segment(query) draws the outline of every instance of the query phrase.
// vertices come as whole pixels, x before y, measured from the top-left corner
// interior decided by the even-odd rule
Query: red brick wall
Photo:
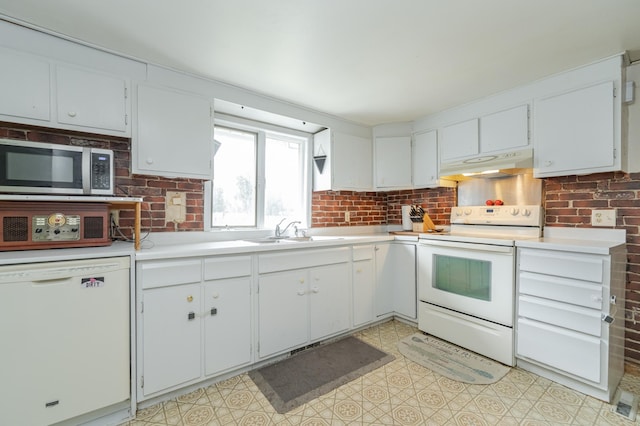
[[[115,191],[115,196],[143,197],[141,223],[143,232],[149,231],[180,231],[203,230],[203,209],[204,203],[203,182],[199,180],[171,178],[166,178],[157,176],[135,175],[131,173],[131,162],[130,139],[122,138],[26,126],[10,123],[0,122],[0,138],[61,144],[65,145],[88,146],[114,150],[114,165],[116,174]],[[187,204],[187,217],[185,222],[178,224],[171,222],[165,224],[165,196],[167,191],[186,192]],[[120,211],[120,225],[124,234],[129,237],[133,235],[134,209]]]
[[[388,205],[387,220],[387,224],[402,224],[402,218],[401,207],[404,205],[419,205],[423,207],[425,211],[436,225],[448,225],[452,206],[456,205],[456,188],[435,188],[433,189],[405,190],[401,191],[392,191],[387,193],[387,207]]]
[[[640,212],[640,173],[629,174],[616,172],[577,176],[570,176],[546,179],[545,192],[546,226],[591,227],[591,209],[617,209],[617,229],[625,229],[627,233],[627,250],[628,254],[626,291],[625,360],[640,364]],[[638,323],[634,324],[631,318],[634,310],[638,310],[635,315]]]
[[[311,227],[318,227],[382,225],[386,224],[387,218],[387,208],[386,197],[384,193],[368,192],[338,191],[319,191],[312,194],[312,214]],[[345,212],[349,210],[350,218],[349,222],[345,222]]]

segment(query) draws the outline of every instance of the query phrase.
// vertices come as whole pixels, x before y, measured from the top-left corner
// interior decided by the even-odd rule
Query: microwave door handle
[[[91,194],[91,162],[92,158],[91,153],[91,148],[84,147],[82,153],[82,178],[83,194],[87,195]]]

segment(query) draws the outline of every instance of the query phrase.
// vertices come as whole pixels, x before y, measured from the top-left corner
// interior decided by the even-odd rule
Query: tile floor
[[[222,425],[475,425],[640,425],[640,416],[634,423],[610,411],[610,405],[572,390],[528,372],[514,368],[500,381],[490,385],[471,385],[453,381],[437,374],[403,357],[396,349],[397,341],[416,332],[416,328],[397,321],[390,321],[360,332],[355,336],[397,357],[394,361],[378,369],[284,415],[277,414],[247,375],[243,374],[157,405],[139,411],[135,420],[127,423],[127,426],[175,425],[179,426]],[[626,374],[620,387],[636,394],[640,394],[640,378]]]

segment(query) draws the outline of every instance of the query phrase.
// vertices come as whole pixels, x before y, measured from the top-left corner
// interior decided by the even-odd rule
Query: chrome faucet
[[[284,229],[281,229],[280,226],[286,219],[287,218],[283,218],[276,226],[275,231],[275,237],[278,238],[282,238],[290,226],[302,223],[299,221],[293,221],[286,225]]]

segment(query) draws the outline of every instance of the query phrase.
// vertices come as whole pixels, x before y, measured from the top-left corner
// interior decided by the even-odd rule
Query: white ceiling
[[[640,0],[207,0],[0,0],[0,12],[10,17],[140,59],[207,77],[366,125],[408,121],[628,50],[636,57],[640,57]]]

